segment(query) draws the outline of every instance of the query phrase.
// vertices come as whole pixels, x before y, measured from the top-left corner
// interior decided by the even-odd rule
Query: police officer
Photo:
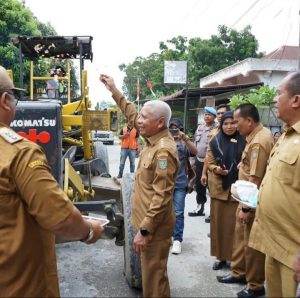
[[[201,184],[201,178],[209,139],[208,136],[213,128],[217,127],[217,123],[215,123],[215,119],[217,114],[216,110],[212,107],[204,107],[204,123],[200,123],[195,133],[195,139],[194,143],[197,148],[197,154],[195,158],[195,174],[196,172],[195,186],[197,194],[196,197],[197,206],[196,209],[188,213],[189,216],[205,216],[204,210],[204,206],[207,200],[206,195],[206,186]]]
[[[5,297],[59,297],[59,291],[55,251],[54,235],[64,239],[75,240],[81,240],[88,244],[96,242],[100,238],[103,228],[95,221],[90,221],[83,219],[80,213],[73,205],[51,174],[46,158],[41,148],[34,143],[24,139],[8,127],[14,118],[17,102],[15,95],[16,90],[5,69],[0,65],[0,146],[1,150],[0,161],[0,296]]]
[[[251,229],[255,215],[255,210],[241,205],[237,209],[233,251],[231,265],[231,274],[224,276],[217,276],[218,281],[224,283],[247,283],[247,287],[237,293],[238,297],[258,297],[265,294],[264,283],[264,268],[265,256],[260,252],[247,246]],[[273,146],[273,138],[270,130],[261,125],[257,108],[248,102],[237,107],[234,114],[234,117],[237,123],[240,134],[246,137],[246,144],[239,167],[239,180],[249,181],[256,184],[258,189],[265,173],[270,152]]]
[[[300,239],[299,235],[300,227],[300,185],[299,181],[300,173],[300,71],[287,75],[280,84],[277,91],[277,95],[274,99],[277,117],[283,120],[286,124],[284,133],[276,143],[270,155],[270,160],[265,177],[262,182],[259,193],[258,206],[256,213],[256,217],[250,237],[248,245],[266,254],[266,281],[268,297],[295,297],[297,284],[293,277],[293,265],[294,261],[297,257],[300,246]],[[297,277],[300,282],[300,274],[296,272]]]
[[[167,264],[172,233],[175,223],[175,214],[173,206],[173,192],[179,166],[178,156],[175,142],[168,129],[171,112],[170,107],[164,102],[157,100],[147,102],[143,107],[139,115],[136,110],[134,104],[126,100],[116,87],[112,78],[106,75],[100,75],[100,81],[104,83],[118,105],[129,121],[135,124],[141,134],[146,140],[146,144],[141,153],[139,163],[136,172],[134,190],[132,200],[132,223],[138,231],[134,239],[134,250],[141,255],[142,279],[143,293],[144,297],[170,297],[170,291],[167,270]]]

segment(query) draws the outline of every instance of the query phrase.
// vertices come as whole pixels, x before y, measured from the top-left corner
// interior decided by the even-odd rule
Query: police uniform
[[[204,161],[209,141],[212,136],[211,132],[215,128],[217,124],[215,122],[212,126],[208,126],[205,124],[200,124],[197,129],[195,133],[195,139],[194,143],[197,148],[197,156],[195,157],[196,173],[195,186],[197,194],[196,198],[197,204],[205,204],[207,200],[206,195],[206,186],[203,186],[200,181],[202,174],[204,163]]]
[[[296,283],[293,278],[293,273],[292,266],[300,247],[300,236],[299,238],[300,224],[299,218],[300,212],[300,185],[299,181],[300,173],[300,120],[291,127],[286,127],[286,133],[282,135],[275,145],[270,156],[270,161],[259,191],[259,199],[256,217],[250,237],[248,245],[266,254],[266,278],[268,294],[269,297],[295,297],[296,289]]]
[[[134,190],[132,197],[132,223],[136,229],[144,228],[148,230],[152,237],[143,253],[141,254],[143,295],[146,297],[170,297],[170,291],[167,273],[167,264],[172,235],[175,223],[175,213],[173,205],[173,192],[179,166],[178,156],[175,142],[168,129],[166,129],[151,137],[146,139],[146,143],[140,155],[140,158],[136,172]],[[137,126],[136,122],[138,114],[133,104],[127,101],[119,91],[113,93],[113,98],[126,116],[128,121],[132,121]]]
[[[4,297],[12,296],[17,297],[59,297],[59,289],[56,262],[54,236],[49,229],[62,222],[73,212],[73,205],[52,176],[45,156],[39,146],[21,137],[5,125],[0,123],[0,146],[1,150],[0,159],[0,285],[0,294]]]
[[[211,199],[210,224],[211,255],[222,261],[231,261],[232,251],[232,247],[235,225],[235,215],[238,203],[230,197],[230,188],[224,190],[222,186],[222,179],[220,175],[216,175],[213,171],[218,166],[212,151],[209,146],[207,151],[208,173],[208,182],[209,192]]]
[[[231,265],[232,276],[239,279],[246,277],[248,284],[248,288],[255,291],[260,289],[263,287],[265,278],[264,270],[265,258],[264,254],[247,246],[251,229],[255,215],[255,210],[251,210],[248,216],[249,222],[246,224],[241,224],[239,221],[238,215],[242,206],[237,209],[234,240],[233,245],[233,251]],[[241,165],[239,169],[239,179],[249,181],[249,177],[253,175],[262,179],[265,173],[270,152],[273,146],[273,138],[270,130],[259,124],[246,138],[246,146],[242,155]]]

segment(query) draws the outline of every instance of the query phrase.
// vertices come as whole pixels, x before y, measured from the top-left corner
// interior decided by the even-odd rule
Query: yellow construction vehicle
[[[23,58],[30,61],[30,85],[29,96],[22,94],[18,105],[15,120],[11,123],[12,128],[21,135],[42,146],[46,154],[54,176],[61,185],[68,196],[79,210],[83,212],[94,212],[105,215],[110,222],[105,228],[105,237],[115,240],[116,245],[124,245],[125,274],[130,286],[135,287],[141,287],[141,275],[139,259],[133,252],[131,243],[135,232],[130,223],[130,199],[133,182],[133,176],[125,175],[121,184],[117,184],[109,173],[109,165],[107,148],[100,141],[94,142],[96,131],[116,131],[118,127],[118,112],[114,108],[102,111],[92,110],[89,98],[87,72],[84,68],[84,60],[93,58],[91,36],[51,36],[33,37],[20,36],[12,38],[12,43],[20,50],[20,87],[24,87]],[[71,69],[70,59],[79,59],[80,94],[72,98]],[[47,70],[47,75],[41,75],[40,72],[43,59],[53,59],[57,62],[63,60],[64,66],[59,65]]]

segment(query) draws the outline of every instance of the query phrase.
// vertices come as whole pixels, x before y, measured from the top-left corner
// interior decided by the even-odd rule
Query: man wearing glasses
[[[23,89],[15,88],[5,69],[0,66],[0,146],[1,150],[0,159],[0,285],[0,295],[4,297],[58,297],[59,293],[54,236],[64,239],[73,240],[80,240],[88,244],[96,242],[101,236],[103,229],[96,221],[84,219],[68,198],[51,174],[50,168],[44,153],[39,146],[34,143],[24,139],[8,127],[13,120],[18,100],[14,93]]]

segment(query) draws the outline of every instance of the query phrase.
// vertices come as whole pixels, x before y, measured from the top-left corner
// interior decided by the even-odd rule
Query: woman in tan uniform
[[[211,234],[211,255],[216,256],[217,260],[213,266],[214,271],[220,269],[226,266],[226,261],[231,261],[233,239],[235,224],[235,215],[238,204],[230,196],[230,190],[231,184],[235,182],[238,178],[238,170],[237,165],[239,164],[245,145],[245,141],[238,131],[233,118],[233,113],[229,111],[224,113],[221,119],[220,128],[219,132],[214,136],[209,144],[207,156],[208,164],[208,183],[211,200],[211,220],[210,224]]]

